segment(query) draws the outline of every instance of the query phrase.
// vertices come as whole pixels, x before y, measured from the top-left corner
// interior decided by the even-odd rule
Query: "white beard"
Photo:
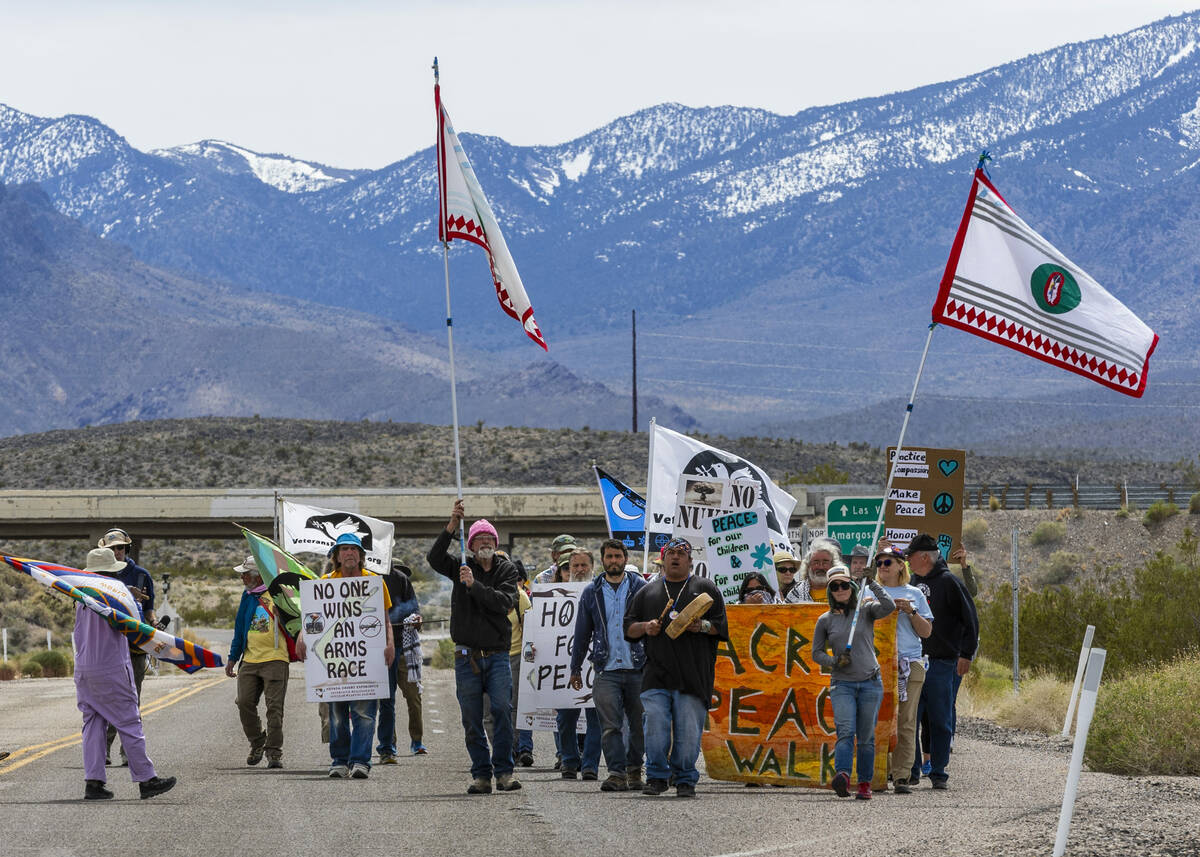
[[[491,560],[495,553],[495,547],[486,546],[475,550],[474,555],[476,559],[486,562]]]

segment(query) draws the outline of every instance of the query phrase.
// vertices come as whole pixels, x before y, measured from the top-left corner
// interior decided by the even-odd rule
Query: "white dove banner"
[[[281,547],[290,553],[305,552],[327,554],[339,535],[350,533],[359,536],[366,554],[365,569],[385,575],[390,571],[395,529],[394,524],[357,513],[311,506],[285,500],[281,500]]]
[[[437,151],[440,206],[439,239],[445,242],[458,238],[474,243],[486,250],[498,301],[504,312],[522,324],[527,336],[546,351],[548,346],[534,318],[533,309],[497,221],[441,100],[439,87],[435,85],[435,101],[438,117]]]

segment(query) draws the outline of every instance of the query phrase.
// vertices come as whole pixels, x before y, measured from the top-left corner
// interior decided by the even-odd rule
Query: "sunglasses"
[[[829,590],[834,591],[848,590],[852,588],[850,583],[842,581],[835,581],[828,585]]]
[[[895,561],[891,559],[882,559],[875,563],[876,567],[890,567]]]
[[[777,573],[788,574],[796,574],[796,568],[787,568],[779,567],[776,569]]]

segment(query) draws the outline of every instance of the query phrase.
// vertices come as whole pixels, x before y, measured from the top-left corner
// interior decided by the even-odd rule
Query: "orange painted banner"
[[[707,772],[713,779],[827,788],[834,774],[833,761],[836,736],[827,672],[811,658],[811,641],[817,619],[828,609],[826,604],[736,605],[727,608],[729,641],[719,645],[715,671],[715,684],[702,744]],[[875,645],[884,691],[875,733],[877,748],[873,787],[880,790],[886,786],[888,749],[895,742],[897,686],[896,613],[875,623]]]

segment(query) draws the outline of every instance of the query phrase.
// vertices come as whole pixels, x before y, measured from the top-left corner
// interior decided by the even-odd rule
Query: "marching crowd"
[[[532,733],[517,724],[522,633],[531,583],[585,582],[575,619],[569,686],[581,690],[585,656],[592,661],[594,708],[583,709],[585,729],[578,731],[579,707],[558,710],[555,767],[564,779],[599,780],[601,755],[608,770],[600,791],[695,796],[701,739],[712,694],[719,641],[728,639],[725,599],[712,580],[693,574],[692,546],[682,537],[668,541],[646,577],[631,565],[623,542],[609,538],[600,545],[599,558],[568,534],[553,539],[550,566],[532,577],[500,548],[498,531],[482,518],[467,530],[465,558],[455,549],[466,511],[460,499],[426,556],[431,568],[451,581],[450,624],[457,698],[471,770],[470,795],[521,789],[514,769],[534,765]],[[946,789],[955,725],[955,697],[976,650],[978,624],[973,599],[978,585],[964,549],[954,553],[964,579],[952,574],[934,539],[921,533],[902,551],[882,541],[869,568],[870,550],[857,546],[844,564],[838,541],[815,538],[801,559],[779,550],[773,557],[779,591],[759,572],[745,577],[737,600],[744,604],[827,603],[812,636],[811,658],[829,672],[836,741],[831,786],[838,795],[870,799],[875,762],[875,728],[884,691],[874,645],[874,623],[897,611],[898,735],[887,766],[896,794],[908,794],[926,777],[934,789]],[[174,787],[175,778],[159,778],[147,754],[138,707],[146,660],[97,614],[77,607],[75,634],[77,698],[84,720],[85,799],[111,798],[105,773],[113,734],[121,735],[121,759],[145,799]],[[406,699],[411,754],[422,755],[420,607],[407,569],[399,565],[383,576],[389,697],[321,704],[322,734],[330,746],[329,777],[366,779],[371,771],[373,743],[379,764],[397,764],[396,690]],[[236,706],[250,748],[246,764],[282,768],[284,703],[290,662],[305,658],[305,635],[288,636],[251,556],[235,568],[244,588],[225,671],[237,677]],[[130,589],[146,622],[154,621],[154,586],[150,575],[125,554],[132,542],[125,531],[115,527],[89,552],[86,570],[117,578]],[[356,534],[342,534],[330,550],[325,578],[364,576],[365,549]],[[265,725],[258,711],[265,699]]]

